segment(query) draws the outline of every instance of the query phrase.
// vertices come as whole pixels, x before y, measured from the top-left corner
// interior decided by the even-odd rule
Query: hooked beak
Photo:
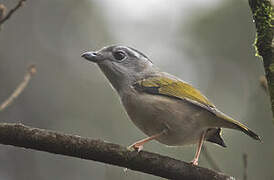
[[[89,61],[93,62],[98,63],[98,62],[103,60],[103,58],[101,54],[96,52],[86,52],[82,54],[81,57],[82,57]]]

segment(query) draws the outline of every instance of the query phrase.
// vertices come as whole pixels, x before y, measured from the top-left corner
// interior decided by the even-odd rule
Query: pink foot
[[[141,152],[139,151],[143,150],[143,145],[138,143],[136,143],[131,145],[127,148],[130,150],[135,149],[133,150],[137,150],[137,152]]]
[[[192,164],[196,166],[198,165],[198,159],[194,159],[191,161],[191,165]]]

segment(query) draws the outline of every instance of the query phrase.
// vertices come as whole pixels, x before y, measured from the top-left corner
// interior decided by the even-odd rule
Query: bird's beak
[[[81,57],[85,58],[85,59],[90,61],[93,62],[97,63],[102,60],[103,60],[103,58],[101,54],[97,52],[86,52],[82,54]]]

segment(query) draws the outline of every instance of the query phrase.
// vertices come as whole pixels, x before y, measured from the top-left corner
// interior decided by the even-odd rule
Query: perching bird
[[[220,135],[222,128],[228,128],[240,130],[251,137],[256,140],[260,140],[259,136],[249,129],[244,125],[221,112],[199,91],[189,84],[170,74],[163,72],[155,66],[147,56],[135,49],[129,47],[115,45],[102,48],[101,50],[93,52],[86,52],[82,54],[82,57],[92,62],[96,62],[119,95],[122,103],[128,115],[135,125],[149,137],[132,144],[130,147],[140,151],[145,143],[154,139],[168,146],[179,146],[193,144],[198,144],[195,156],[191,163],[197,165],[203,142],[209,141],[220,145],[226,147]]]

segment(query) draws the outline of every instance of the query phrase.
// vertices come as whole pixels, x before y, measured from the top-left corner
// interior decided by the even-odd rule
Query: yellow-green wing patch
[[[186,83],[176,79],[165,77],[151,77],[137,82],[134,86],[136,89],[147,93],[159,95],[162,95],[170,97],[182,99],[206,109],[214,114],[218,117],[223,120],[222,123],[223,127],[226,127],[240,130],[242,131],[251,137],[257,140],[260,140],[260,137],[255,133],[239,122],[238,122],[216,109],[214,105],[204,96],[200,92],[190,85]]]
[[[202,104],[208,107],[214,107],[214,105],[204,96],[200,92],[190,85],[186,83],[179,80],[169,78],[165,77],[152,77],[140,81],[136,83],[136,87],[148,93],[162,95],[164,95],[181,99],[190,100],[190,101]]]

